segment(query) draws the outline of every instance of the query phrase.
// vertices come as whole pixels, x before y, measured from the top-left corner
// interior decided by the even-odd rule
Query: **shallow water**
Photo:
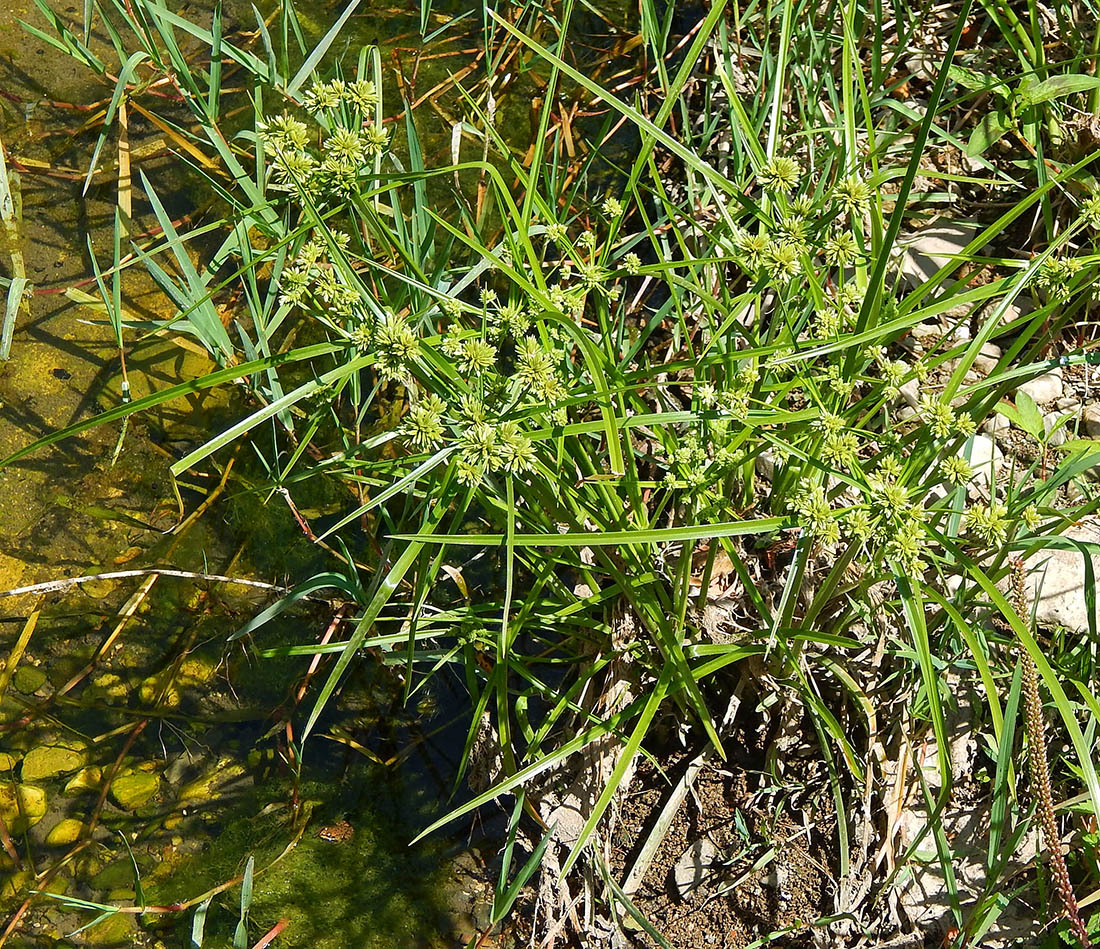
[[[195,912],[119,913],[80,933],[98,914],[40,896],[15,920],[24,898],[38,888],[116,907],[151,905],[190,901],[241,874],[250,855],[257,871],[248,929],[250,945],[285,918],[276,946],[451,946],[469,932],[465,898],[450,861],[460,847],[446,836],[409,849],[407,844],[449,793],[446,772],[455,764],[439,754],[430,696],[408,715],[400,708],[396,681],[373,659],[355,666],[309,746],[297,781],[284,736],[294,687],[306,668],[303,660],[259,660],[225,641],[271,595],[192,579],[136,577],[88,582],[64,591],[0,599],[0,643],[4,653],[27,640],[0,707],[0,808],[12,840],[0,853],[0,932],[7,926],[6,945],[188,945]],[[319,561],[282,506],[264,510],[238,477],[205,509],[216,479],[186,478],[177,501],[167,469],[175,457],[233,414],[230,396],[213,393],[175,403],[131,421],[114,465],[110,464],[122,429],[110,424],[0,471],[0,591],[52,580],[156,565],[263,580],[304,574]],[[0,365],[0,456],[60,427],[119,403],[117,355],[109,327],[94,324],[97,314],[52,291],[77,284],[94,295],[86,239],[104,261],[109,256],[114,194],[108,174],[82,198],[80,181],[95,135],[80,130],[92,112],[47,103],[87,104],[110,93],[89,74],[19,28],[16,19],[43,23],[30,0],[0,10],[0,134],[17,169],[23,206],[20,248],[36,292],[19,319],[10,361]],[[213,365],[201,355],[166,341],[130,355],[129,370],[135,396],[209,371]],[[214,897],[205,921],[205,945],[228,945],[238,918],[239,886]],[[263,644],[315,641],[332,613],[318,610],[274,626]],[[163,303],[135,270],[127,285],[127,305],[138,313],[163,313]],[[179,181],[170,158],[153,157],[141,166],[159,185]],[[185,213],[194,203],[188,192],[166,185],[172,212]],[[319,831],[340,821],[352,830],[333,841]],[[201,516],[181,531],[181,518],[201,508]],[[103,799],[104,778],[114,772],[112,791]]]

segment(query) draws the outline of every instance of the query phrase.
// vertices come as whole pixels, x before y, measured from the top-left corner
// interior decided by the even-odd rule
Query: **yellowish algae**
[[[79,839],[83,826],[82,821],[74,818],[66,818],[61,820],[46,834],[45,843],[49,846],[61,847],[70,845]]]
[[[37,746],[29,751],[22,761],[21,775],[22,781],[33,782],[45,780],[55,776],[75,771],[83,767],[86,762],[86,753],[80,749],[61,744]]]
[[[0,782],[0,815],[12,835],[19,835],[36,824],[45,816],[47,809],[47,796],[45,790],[37,786],[7,782]]]
[[[65,794],[72,794],[98,791],[102,783],[102,768],[93,765],[79,770],[66,784],[64,790]]]
[[[160,776],[156,774],[138,773],[116,777],[111,786],[110,797],[115,804],[125,810],[133,810],[149,802],[160,790]]]

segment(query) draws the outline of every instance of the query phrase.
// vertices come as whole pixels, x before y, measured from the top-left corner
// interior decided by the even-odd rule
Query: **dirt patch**
[[[823,777],[808,759],[805,774],[785,777],[782,787],[763,770],[707,764],[700,770],[632,899],[635,905],[673,947],[711,946],[738,949],[765,935],[786,929],[783,946],[812,946],[809,923],[827,914],[832,909],[836,863],[835,816]],[[663,775],[651,762],[640,767],[631,792],[624,800],[613,841],[612,870],[626,877],[672,790],[689,765],[685,755],[666,764]],[[647,935],[638,932],[638,945],[656,945]]]

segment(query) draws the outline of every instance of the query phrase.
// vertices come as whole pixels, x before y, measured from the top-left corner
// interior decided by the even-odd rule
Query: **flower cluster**
[[[303,106],[316,119],[315,130],[288,111],[262,122],[257,130],[268,160],[272,185],[278,190],[308,194],[316,200],[330,194],[340,196],[350,193],[370,160],[386,151],[389,141],[388,133],[380,125],[366,120],[378,99],[374,84],[368,80],[346,81],[335,79],[329,82],[314,83],[304,97]]]

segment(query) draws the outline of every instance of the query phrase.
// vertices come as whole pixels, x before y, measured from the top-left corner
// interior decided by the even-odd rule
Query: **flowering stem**
[[[1021,650],[1022,674],[1026,728],[1028,737],[1029,753],[1028,758],[1032,792],[1044,840],[1050,853],[1051,870],[1071,929],[1081,945],[1087,949],[1091,944],[1069,879],[1055,817],[1047,758],[1038,680],[1033,660],[1027,650]],[[1015,609],[1022,620],[1030,615],[1026,590],[1024,562],[1016,557],[1011,564]]]

